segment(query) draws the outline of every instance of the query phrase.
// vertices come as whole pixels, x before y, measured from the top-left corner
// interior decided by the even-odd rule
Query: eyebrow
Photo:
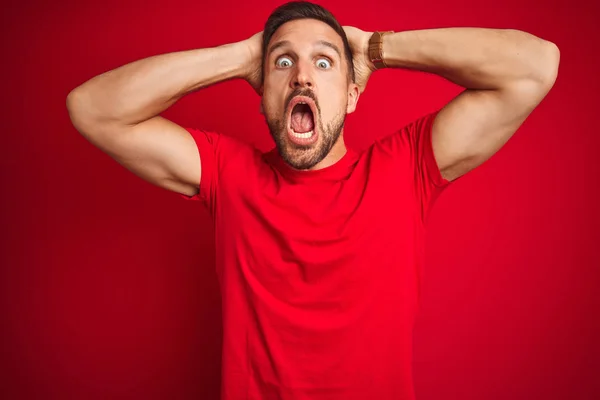
[[[276,43],[272,45],[269,49],[266,56],[270,56],[271,53],[277,49],[287,46],[291,45],[291,42],[287,40],[283,40]],[[342,57],[341,52],[339,48],[334,44],[324,40],[320,40],[316,42],[315,43],[315,44],[323,46],[328,47],[334,50],[341,59]]]

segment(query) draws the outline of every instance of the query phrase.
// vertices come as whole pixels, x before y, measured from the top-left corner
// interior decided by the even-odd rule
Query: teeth
[[[292,128],[292,135],[295,137],[303,139],[307,139],[311,137],[313,134],[314,130],[304,133],[299,133],[295,132]]]

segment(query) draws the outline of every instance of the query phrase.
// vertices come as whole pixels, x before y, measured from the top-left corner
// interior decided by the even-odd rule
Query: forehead
[[[331,27],[327,24],[321,21],[312,19],[301,19],[288,22],[279,27],[275,33],[273,34],[267,47],[268,50],[275,44],[282,41],[287,41],[291,47],[296,44],[304,46],[316,44],[321,41],[325,41],[336,45],[339,49],[343,49],[343,41],[339,34]]]

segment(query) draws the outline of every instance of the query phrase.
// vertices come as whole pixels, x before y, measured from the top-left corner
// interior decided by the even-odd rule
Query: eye
[[[331,62],[326,58],[319,58],[317,62],[317,66],[320,68],[327,69],[331,67]]]
[[[286,68],[292,65],[292,62],[289,57],[282,57],[278,59],[277,58],[276,65],[279,67]]]

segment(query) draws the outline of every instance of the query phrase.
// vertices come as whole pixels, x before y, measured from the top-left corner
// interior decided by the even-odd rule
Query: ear
[[[354,83],[350,83],[348,89],[348,93],[347,114],[349,114],[355,111],[360,95],[360,91],[358,85]]]

